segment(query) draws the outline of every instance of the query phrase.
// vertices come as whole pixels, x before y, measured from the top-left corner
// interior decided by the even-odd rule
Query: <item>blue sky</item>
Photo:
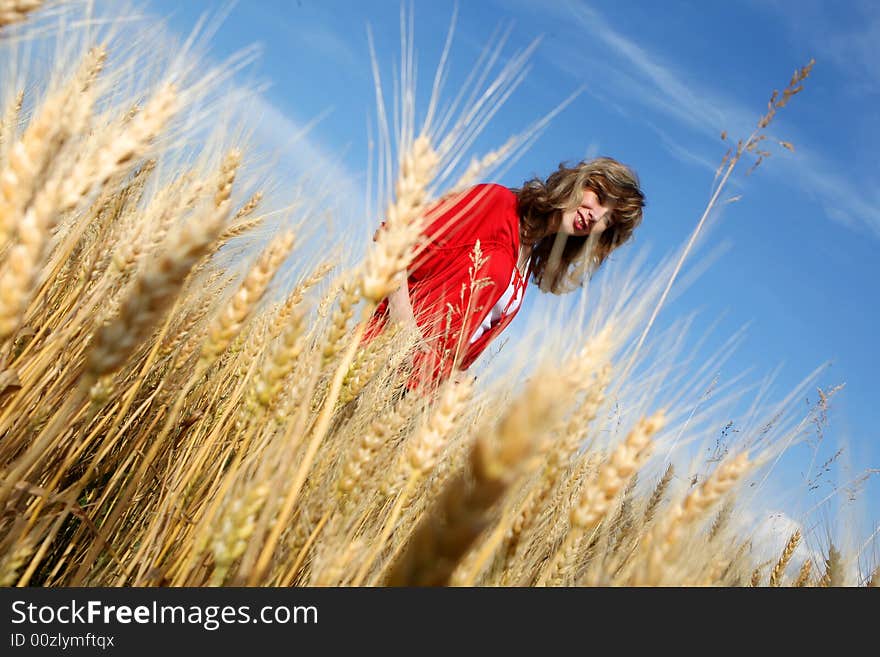
[[[877,154],[880,149],[880,5],[873,1],[747,0],[726,3],[677,0],[664,2],[477,0],[460,2],[449,80],[453,90],[496,28],[512,27],[508,53],[542,36],[528,76],[476,147],[490,149],[544,114],[583,84],[584,92],[556,118],[537,143],[496,181],[514,187],[533,175],[546,175],[560,163],[603,153],[636,168],[649,203],[635,242],[613,258],[622,262],[646,245],[654,262],[687,239],[709,198],[714,172],[725,150],[720,132],[746,137],[764,110],[771,89],[785,87],[793,71],[814,57],[817,62],[804,90],[773,122],[768,135],[794,143],[795,153],[778,149],[748,178],[742,165],[727,194],[742,199],[725,207],[712,226],[704,252],[722,244],[723,253],[703,275],[664,309],[664,321],[698,310],[694,334],[718,324],[706,347],[710,351],[747,323],[748,332],[724,376],[752,368],[759,376],[780,368],[773,387],[778,399],[825,360],[832,363],[817,383],[824,387],[847,384],[834,400],[826,442],[829,455],[845,442],[848,468],[836,471],[841,484],[868,467],[880,467],[876,398],[880,351],[875,344],[879,314],[876,285],[880,277],[880,169]],[[299,163],[327,162],[333,175],[351,182],[341,205],[360,210],[367,160],[367,126],[375,107],[366,36],[369,22],[386,79],[399,52],[399,1],[253,0],[233,5],[210,45],[209,57],[217,59],[259,42],[263,55],[246,76],[267,83],[267,131],[280,137],[322,115],[307,137]],[[424,99],[454,6],[450,1],[415,1],[415,39]],[[145,6],[168,19],[171,31],[187,34],[203,11],[217,11],[224,3],[151,1]],[[868,532],[877,523],[880,487],[875,476],[865,487]],[[541,302],[533,289],[517,321]],[[800,474],[793,464],[785,476],[796,484]],[[366,237],[368,218],[361,216]]]

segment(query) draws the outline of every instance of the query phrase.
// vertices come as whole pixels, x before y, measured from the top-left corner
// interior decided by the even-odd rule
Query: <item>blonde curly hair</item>
[[[612,251],[630,239],[635,229],[641,222],[645,198],[636,175],[630,168],[611,158],[600,157],[571,166],[564,163],[545,180],[537,178],[526,181],[521,188],[513,190],[517,197],[521,243],[532,246],[532,277],[542,290],[558,294],[569,291],[583,284],[584,279],[596,271]],[[611,206],[611,215],[608,227],[599,235],[577,236],[558,234],[562,213],[579,205],[585,188],[595,192],[601,204]]]

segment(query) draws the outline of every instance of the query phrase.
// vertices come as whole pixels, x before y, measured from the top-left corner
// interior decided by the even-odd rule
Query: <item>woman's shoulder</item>
[[[513,242],[514,234],[518,239],[519,223],[517,208],[517,196],[509,187],[495,183],[481,183],[461,192],[442,198],[446,217],[454,217],[451,223],[462,232],[462,237],[471,242],[478,238],[485,243],[491,241],[499,242],[506,246]]]
[[[443,271],[448,275],[450,267],[458,267],[467,262],[474,245],[479,241],[484,254],[493,253],[493,263],[513,259],[518,250],[519,230],[516,196],[508,187],[492,183],[483,183],[442,198],[427,211],[424,234],[427,239],[424,248],[414,263],[414,269],[419,269],[421,277],[430,277]],[[499,257],[499,253],[509,257],[505,258]]]
[[[478,205],[500,216],[509,216],[511,213],[516,214],[517,195],[511,189],[503,185],[495,183],[481,183],[470,188],[466,193],[466,198],[472,199]]]
[[[504,250],[512,249],[512,253],[517,252],[519,247],[519,220],[517,196],[510,188],[502,185],[487,182],[484,186],[486,197],[492,208],[490,213],[491,219],[487,238],[496,242]]]
[[[435,201],[429,213],[446,213],[454,211],[469,211],[476,208],[484,210],[492,208],[516,207],[516,194],[508,187],[495,183],[480,183],[464,189],[460,189],[448,192]]]
[[[503,185],[496,183],[480,183],[473,186],[469,191],[472,193],[484,194],[493,198],[496,200],[505,199],[515,201],[516,195],[513,190]]]

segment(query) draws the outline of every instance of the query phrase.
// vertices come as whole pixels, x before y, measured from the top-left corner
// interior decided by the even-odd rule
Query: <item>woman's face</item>
[[[613,209],[611,205],[602,205],[594,191],[590,189],[585,189],[579,207],[562,212],[561,222],[558,231],[567,235],[584,236],[591,234],[600,235],[610,224]]]

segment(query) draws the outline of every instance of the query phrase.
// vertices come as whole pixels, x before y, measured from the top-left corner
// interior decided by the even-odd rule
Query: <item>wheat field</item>
[[[0,47],[10,54],[0,91],[0,579],[3,586],[424,586],[829,586],[879,584],[876,567],[863,572],[832,541],[825,551],[803,549],[807,538],[797,529],[769,561],[741,519],[743,506],[760,506],[761,482],[806,426],[825,416],[833,390],[805,415],[794,402],[812,379],[780,402],[761,409],[725,453],[684,470],[669,455],[713,438],[722,427],[712,404],[694,405],[709,368],[681,371],[669,355],[682,353],[672,333],[649,330],[730,174],[749,156],[757,163],[769,154],[766,128],[807,79],[811,64],[797,71],[782,93],[774,93],[752,136],[731,144],[692,240],[652,271],[640,264],[613,274],[570,321],[585,327],[576,340],[545,339],[505,377],[462,377],[424,394],[401,394],[419,338],[411,328],[390,329],[371,342],[361,340],[371,312],[398,283],[418,250],[425,209],[436,199],[491,176],[538,137],[554,112],[486,154],[472,153],[471,144],[522,77],[534,44],[511,57],[493,79],[475,78],[457,100],[433,93],[426,117],[417,116],[411,93],[379,98],[375,216],[363,216],[364,225],[387,224],[375,241],[351,246],[360,256],[350,262],[334,255],[341,237],[328,228],[320,258],[303,233],[326,219],[318,212],[270,197],[279,187],[247,148],[246,130],[216,124],[217,93],[242,60],[211,67],[188,50],[143,69],[151,44],[130,45],[115,37],[113,21],[89,21],[89,3],[0,0]],[[61,32],[46,71],[27,60],[33,39]],[[412,88],[412,61],[403,57],[399,89]]]

